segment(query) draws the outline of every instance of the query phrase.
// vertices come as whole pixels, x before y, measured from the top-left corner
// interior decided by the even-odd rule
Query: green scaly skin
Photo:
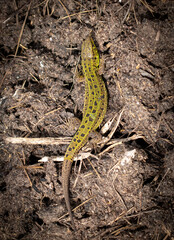
[[[72,213],[70,204],[69,191],[69,180],[71,168],[74,157],[85,144],[87,142],[89,133],[93,131],[98,128],[102,121],[105,115],[107,107],[107,93],[106,88],[104,82],[99,74],[99,61],[100,61],[98,52],[93,40],[91,36],[89,36],[83,41],[82,46],[81,56],[82,62],[82,68],[85,79],[85,94],[83,114],[83,118],[80,126],[73,138],[65,153],[62,171],[62,177],[63,191],[66,204],[70,217],[72,224],[72,226],[75,230],[75,226]]]

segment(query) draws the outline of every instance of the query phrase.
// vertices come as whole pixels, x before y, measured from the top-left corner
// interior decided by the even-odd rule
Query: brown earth
[[[0,211],[1,215],[0,234],[2,240],[31,239],[122,239],[174,239],[174,128],[174,86],[173,81],[174,61],[174,2],[165,0],[157,1],[150,0],[94,1],[39,0],[30,2],[22,0],[16,1],[0,0],[0,60],[0,105],[1,159],[0,200],[1,204]],[[76,69],[80,63],[81,43],[92,30],[100,54],[105,58],[105,68],[103,76],[109,95],[107,112],[102,126],[109,120],[116,116],[110,129],[103,135],[105,139],[112,130],[114,133],[108,145],[99,146],[92,151],[90,156],[82,162],[73,165],[71,180],[71,204],[73,208],[79,206],[73,213],[77,230],[73,233],[69,218],[63,215],[67,213],[62,191],[61,178],[61,172],[62,162],[54,159],[64,155],[67,147],[66,139],[73,136],[76,130],[71,127],[70,123],[74,116],[81,119],[82,115],[84,92],[84,83],[78,83],[75,78]],[[14,144],[12,140],[20,138],[37,138],[35,144]],[[37,139],[48,138],[62,138],[62,144],[53,144],[54,140],[49,144],[39,144]],[[38,161],[45,156],[50,157],[46,163]],[[118,121],[118,126],[115,133],[113,129]]]

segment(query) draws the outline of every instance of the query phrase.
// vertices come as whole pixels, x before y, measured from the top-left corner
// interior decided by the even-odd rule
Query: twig
[[[25,156],[23,151],[22,150],[23,158],[23,162],[22,160],[19,156],[19,158],[22,164],[22,169],[23,169],[26,176],[29,181],[31,188],[33,186],[32,182],[25,167]]]
[[[145,138],[141,135],[138,135],[134,134],[133,136],[123,139],[115,140],[114,142],[116,143],[114,143],[103,151],[104,152],[99,153],[99,157],[100,156],[106,152],[107,152],[111,149],[118,145],[123,144],[125,142],[132,141],[130,140],[135,140],[141,138]]]
[[[88,202],[96,197],[95,195],[93,196],[82,203],[78,205],[78,206],[71,210],[74,212],[75,211],[82,206]],[[67,213],[58,218],[58,221],[62,219],[63,218],[69,214]]]
[[[21,10],[27,5],[29,4],[24,3],[26,4],[24,4],[18,9],[12,13],[10,15],[7,19],[3,21],[3,24],[7,23],[14,15],[18,14],[20,10]]]
[[[38,121],[35,125],[34,123],[33,130],[43,119],[44,121],[45,117],[51,114],[56,112],[56,111],[60,110],[60,106],[59,108],[52,110],[49,112],[48,112],[40,119]]]
[[[95,168],[91,161],[87,158],[88,161],[92,167],[94,171],[98,177],[100,180],[101,178],[98,172]]]
[[[6,72],[0,83],[0,89],[4,81],[7,74],[7,72]]]
[[[21,31],[19,36],[17,45],[15,53],[15,58],[17,55],[20,43],[24,29],[25,25],[28,15],[31,5],[32,0],[31,0],[27,10],[25,18],[22,26]]]
[[[162,182],[166,176],[170,169],[169,167],[166,172],[162,178],[155,191],[157,191],[159,188]]]
[[[64,9],[69,19],[69,20],[71,24],[71,18],[66,7],[64,5],[61,0],[58,0]]]
[[[18,137],[20,138],[12,137],[8,137],[4,139],[5,141],[5,142],[13,144],[20,144],[29,145],[27,144],[35,145],[39,144],[44,145],[56,145],[65,144],[69,144],[72,138],[71,137],[57,138],[26,138]]]
[[[85,13],[97,11],[97,9],[93,9],[91,10],[87,10],[76,13],[72,14],[68,16],[63,17],[59,19],[60,20],[58,21],[63,20],[69,17],[70,16],[70,17],[80,14],[84,14]]]

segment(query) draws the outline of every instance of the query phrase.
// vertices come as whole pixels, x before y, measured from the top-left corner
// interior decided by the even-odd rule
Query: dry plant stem
[[[32,182],[30,178],[26,169],[25,168],[25,156],[23,151],[22,150],[23,158],[23,162],[22,160],[19,156],[19,158],[22,164],[22,167],[26,176],[29,181],[31,188],[33,186]]]
[[[15,11],[18,10],[17,7],[16,0],[14,0],[14,5]],[[16,20],[17,26],[19,24],[18,15],[18,13],[16,13]]]
[[[0,83],[0,90],[1,88],[1,87],[4,81],[7,74],[7,72],[6,72]]]
[[[158,185],[155,191],[158,191],[159,188],[164,179],[168,173],[170,169],[169,167],[166,172],[162,178],[162,179]]]
[[[3,21],[3,24],[7,23],[12,17],[20,12],[20,10],[22,10],[25,6],[29,5],[25,3],[26,4],[23,4],[20,8],[16,10],[12,13],[10,15],[7,19]]]
[[[82,14],[92,12],[97,11],[97,9],[93,9],[91,10],[87,10],[76,13],[72,14],[71,15],[60,18],[58,21],[63,20],[67,18],[75,16],[79,14]]]
[[[133,206],[132,208],[128,209],[130,210],[124,211],[115,219],[114,220],[112,223],[116,222],[121,219],[127,216],[129,213],[130,212],[135,209],[134,208]]]
[[[22,26],[21,31],[19,36],[17,45],[15,53],[15,58],[17,55],[18,51],[21,39],[24,29],[25,25],[28,15],[31,5],[32,1],[30,1],[30,3],[28,7],[26,15]]]
[[[47,116],[54,113],[59,110],[60,110],[60,107],[58,107],[58,108],[51,111],[47,113],[40,119],[38,121],[35,125],[34,123],[33,129],[42,121],[47,117],[45,116]]]
[[[121,8],[117,10],[117,12],[121,11],[130,1],[131,0],[128,0]]]
[[[100,180],[101,178],[98,172],[95,168],[91,161],[87,158],[88,161],[92,167],[94,171],[98,177]]]
[[[135,230],[139,228],[141,226],[137,224],[138,225],[128,225],[124,227],[118,229],[111,233],[113,235],[117,236],[118,235],[122,232],[126,230]]]
[[[43,16],[47,15],[46,14],[46,10],[49,17],[50,16],[52,15],[49,13],[49,9],[48,4],[49,0],[46,0],[46,2],[43,8]]]
[[[139,1],[152,13],[155,11],[149,6],[149,5],[146,1],[142,0]]]
[[[134,5],[133,5],[132,9],[133,7],[133,11],[136,22],[137,26],[139,23],[139,22],[136,16],[136,13]]]
[[[108,141],[109,143],[110,138],[111,139],[115,132],[120,122],[122,114],[123,114],[124,110],[124,107],[119,114],[118,118],[114,126],[111,131],[108,135],[107,138],[106,138],[100,142],[104,143],[100,146],[103,147]],[[118,114],[116,114],[113,119],[114,120],[117,115]]]
[[[77,176],[74,183],[73,188],[75,188],[78,181],[78,180],[80,173],[82,165],[82,161],[81,159],[80,163]]]
[[[127,207],[125,202],[123,198],[119,192],[115,187],[113,183],[113,185],[114,189],[120,201],[125,209],[127,210]]]
[[[130,140],[135,140],[141,138],[145,138],[143,136],[139,135],[135,135],[137,134],[133,135],[132,137],[129,137],[125,139],[120,139],[115,141],[115,143],[110,146],[103,151],[104,152],[99,153],[99,157],[100,156],[106,152],[107,152],[116,146],[124,143],[125,142],[132,141]]]
[[[61,4],[64,9],[66,13],[68,18],[69,18],[70,24],[71,22],[71,18],[66,7],[64,5],[61,0],[58,0],[60,4]]]
[[[122,19],[122,24],[124,24],[124,22],[126,19],[129,13],[132,6],[132,2],[130,2],[129,7],[127,11],[123,20]]]
[[[70,137],[62,138],[23,138],[7,137],[6,139],[5,137],[5,142],[13,144],[19,144],[30,145],[28,144],[35,145],[41,144],[44,145],[52,145],[69,144],[71,140],[71,138]]]
[[[82,206],[96,197],[95,195],[91,197],[82,203],[78,205],[78,206],[71,210],[74,212],[75,211]],[[59,218],[57,219],[60,220],[69,214],[67,213],[63,215]]]
[[[43,167],[38,165],[27,165],[29,166],[23,165],[25,166],[19,166],[20,169],[43,169]],[[40,164],[40,163],[39,162],[39,164]]]

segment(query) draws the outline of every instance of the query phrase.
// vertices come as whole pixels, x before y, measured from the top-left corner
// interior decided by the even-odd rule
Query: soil
[[[66,0],[6,1],[0,0],[0,91],[0,130],[1,134],[0,159],[1,170],[0,181],[0,214],[1,218],[0,235],[2,240],[61,239],[166,239],[174,239],[174,103],[174,86],[173,81],[174,63],[174,1],[156,0],[84,1]],[[66,140],[73,136],[76,130],[71,127],[71,120],[75,117],[82,119],[84,92],[84,83],[80,83],[75,79],[76,71],[80,64],[81,43],[91,32],[100,54],[105,59],[105,67],[103,76],[108,92],[108,105],[107,112],[101,127],[115,117],[111,126],[103,135],[103,139],[107,139],[110,133],[114,133],[108,143],[94,147],[87,158],[73,164],[71,178],[70,190],[71,204],[72,208],[78,207],[73,213],[76,228],[76,232],[72,230],[63,195],[61,180],[61,171],[62,163],[59,159],[64,156],[67,146]],[[29,139],[36,138],[35,144],[20,143],[16,145],[12,140],[7,141],[8,137]],[[63,142],[58,144],[39,144],[36,139],[50,139],[61,138]],[[48,156],[48,161],[38,161],[43,158]]]

